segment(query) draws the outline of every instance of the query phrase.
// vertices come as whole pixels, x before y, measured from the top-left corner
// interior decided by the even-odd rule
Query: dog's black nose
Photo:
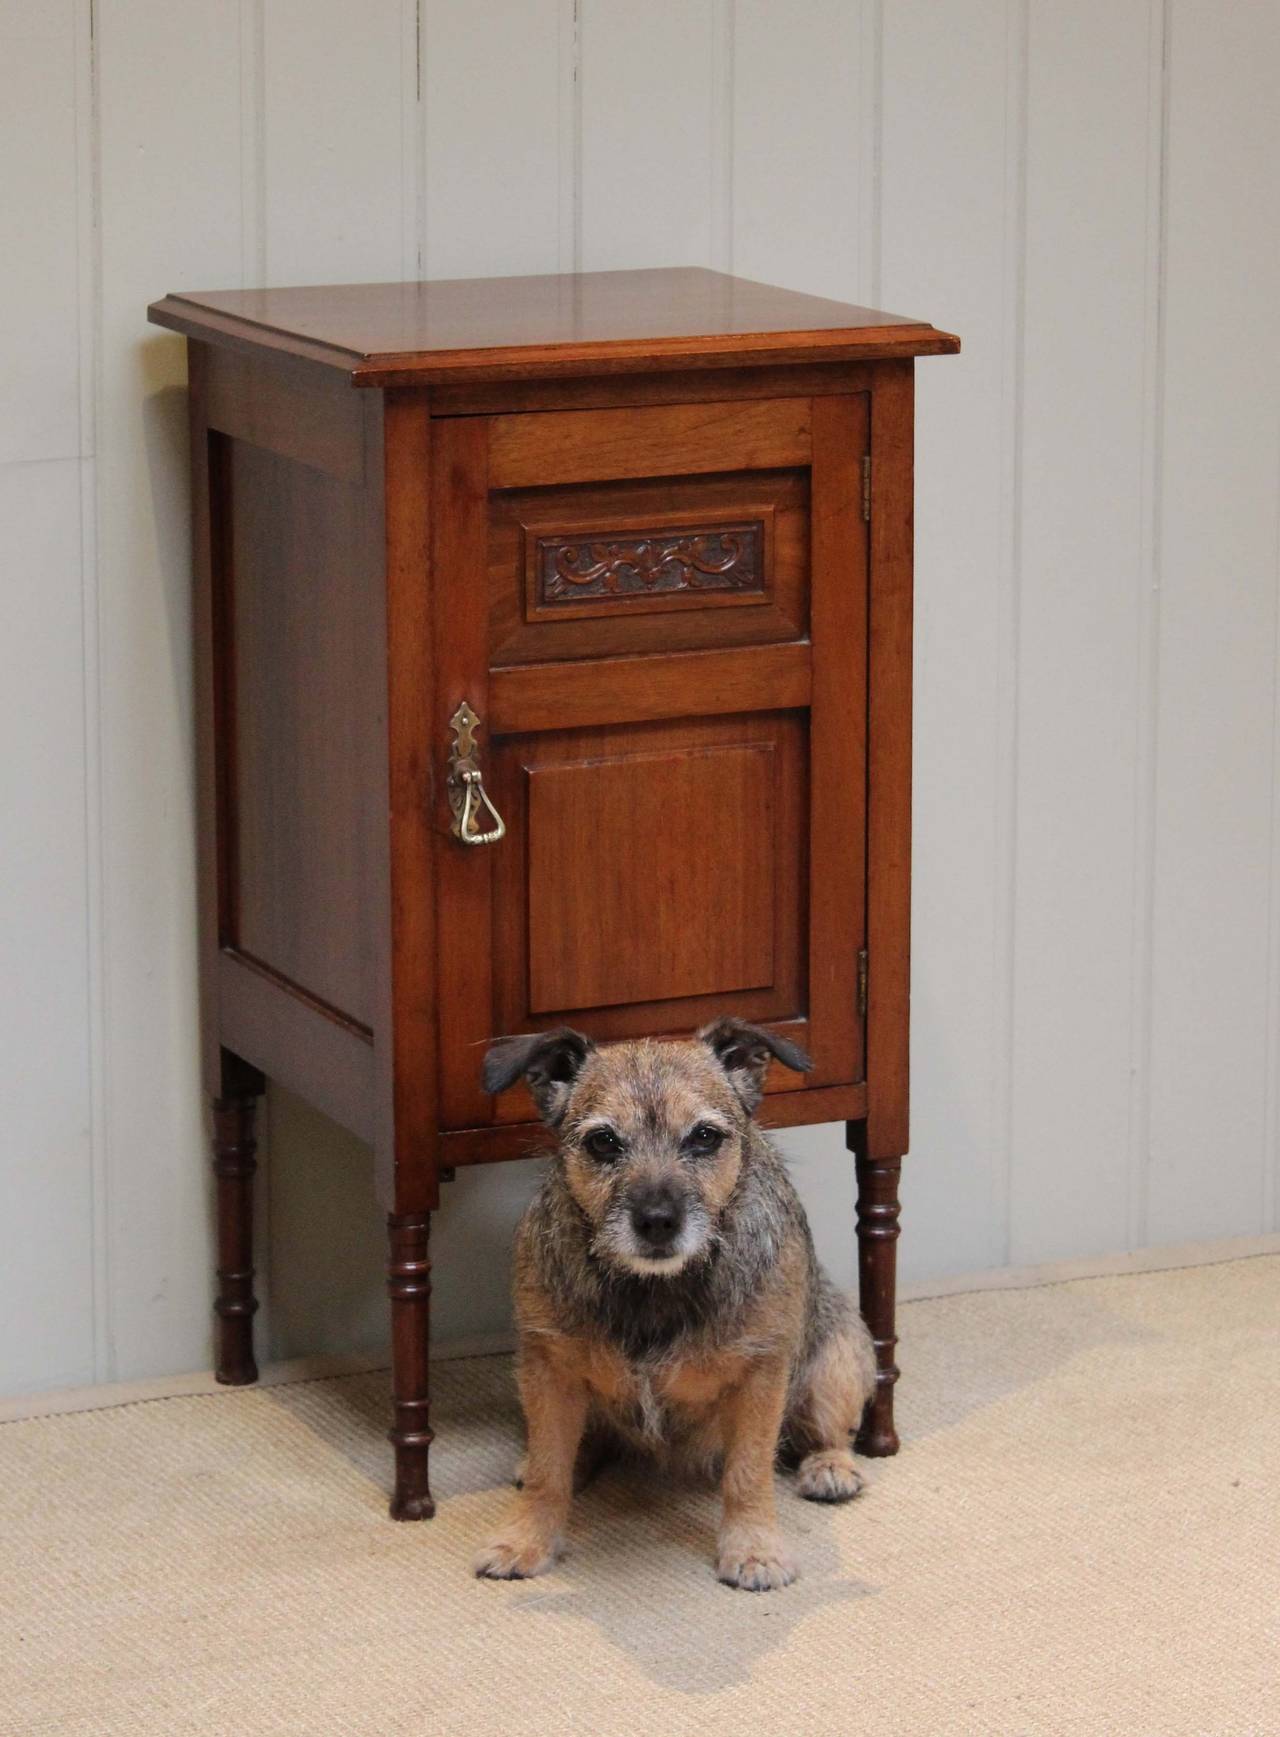
[[[631,1203],[631,1219],[637,1237],[651,1248],[657,1249],[669,1244],[677,1235],[682,1227],[684,1216],[683,1205],[671,1191],[662,1186],[655,1186],[633,1195]]]

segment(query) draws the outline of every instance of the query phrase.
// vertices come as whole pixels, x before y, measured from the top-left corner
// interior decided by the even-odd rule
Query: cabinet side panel
[[[438,1206],[438,1077],[435,1032],[437,987],[435,822],[439,807],[432,757],[445,733],[439,726],[437,643],[433,635],[432,606],[439,579],[431,570],[430,495],[434,453],[429,408],[425,393],[387,392],[381,418],[381,462],[370,471],[379,492],[382,533],[378,572],[378,626],[371,636],[381,661],[377,691],[382,816],[379,828],[377,959],[379,990],[375,1042],[375,1160],[380,1199],[387,1210],[404,1213],[431,1210]]]
[[[912,635],[913,363],[887,362],[878,373],[872,392],[871,573],[869,635],[868,780],[868,1005],[867,1020],[868,1152],[871,1157],[901,1157],[908,1150]]]
[[[197,898],[200,955],[199,980],[202,1072],[206,1091],[217,1095],[221,1086],[216,974],[222,911],[226,904],[224,865],[226,854],[225,832],[219,821],[224,799],[218,746],[225,707],[218,696],[225,662],[222,627],[215,604],[215,588],[220,592],[227,559],[220,538],[227,521],[224,478],[216,471],[222,453],[220,443],[211,438],[207,419],[209,356],[207,345],[191,339],[188,345],[189,413],[193,571],[193,661],[196,746]]]
[[[245,441],[215,435],[223,521],[214,546],[222,552],[219,592],[224,635],[225,847],[220,940],[288,984],[366,1029],[373,1024],[374,996],[369,924],[371,865],[365,810],[367,747],[376,669],[368,628],[366,501],[361,487]]]

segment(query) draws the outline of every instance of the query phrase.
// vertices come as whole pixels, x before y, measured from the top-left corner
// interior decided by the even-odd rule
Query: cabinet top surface
[[[385,386],[436,381],[777,362],[873,359],[955,352],[960,341],[925,322],[784,289],[696,267],[554,275],[169,294],[149,310],[152,321],[200,339],[300,356],[343,371],[358,385]]]

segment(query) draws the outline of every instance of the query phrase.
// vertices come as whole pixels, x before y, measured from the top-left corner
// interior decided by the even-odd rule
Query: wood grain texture
[[[773,646],[745,646],[728,649],[610,658],[570,663],[533,664],[495,670],[490,677],[490,716],[493,729],[506,733],[572,728],[677,717],[693,711],[707,715],[808,705],[811,688],[811,649],[805,642]]]
[[[217,976],[222,911],[229,908],[231,897],[227,743],[234,737],[225,649],[227,630],[225,588],[214,580],[228,565],[225,515],[211,506],[216,471],[225,455],[209,431],[207,395],[211,358],[208,346],[193,341],[188,353],[188,397],[192,544],[192,645],[195,728],[196,892],[199,958],[198,983],[201,1058],[206,1095],[220,1092],[221,1070]],[[215,479],[220,498],[226,482],[220,473]]]
[[[711,366],[697,370],[656,371],[646,374],[515,379],[491,384],[467,382],[436,384],[431,392],[432,414],[443,415],[634,407],[648,405],[784,397],[790,398],[866,390],[869,383],[868,364],[835,362],[795,363],[784,365],[759,364],[734,368]]]
[[[374,1053],[370,1033],[307,995],[299,987],[270,974],[254,962],[225,949],[218,953],[212,972],[216,1004],[213,1014],[215,1035],[236,1055],[248,1058],[272,1080],[306,1099],[333,1121],[372,1144],[375,1136]]]
[[[753,716],[702,716],[500,737],[493,754],[493,788],[508,826],[508,839],[493,853],[493,1031],[514,1033],[566,1021],[601,1039],[686,1032],[728,1011],[763,1022],[787,1021],[794,1041],[812,1048],[805,984],[807,957],[807,756],[803,713],[777,711]],[[751,913],[769,937],[772,970],[763,986],[730,990],[714,982],[706,994],[676,980],[686,955],[697,957],[700,970],[732,964],[728,950],[741,944],[725,934],[698,942],[681,931],[685,880],[715,884],[719,849],[715,828],[703,826],[703,811],[717,801],[713,790],[704,795],[698,773],[713,766],[718,751],[744,752],[771,788],[743,785],[739,800],[768,830],[772,898]],[[657,761],[671,768],[687,761],[696,768],[672,792],[679,798],[660,822],[641,826],[625,810],[617,819],[618,837],[597,830],[589,814],[574,816],[574,831],[554,847],[558,857],[579,859],[570,870],[584,907],[576,914],[571,896],[557,904],[531,877],[539,859],[531,837],[533,793],[540,777],[613,766],[644,781]],[[537,948],[548,963],[561,948],[569,971],[605,984],[610,966],[601,942],[602,927],[613,933],[616,919],[606,908],[616,896],[635,910],[647,897],[652,907],[642,932],[657,931],[674,993],[659,999],[613,999],[603,1005],[565,1004],[537,1011],[531,1006],[531,957]],[[478,1114],[458,1126],[475,1125],[491,1113],[500,1121],[527,1120],[533,1109],[522,1086],[495,1100],[478,1095]],[[754,895],[736,861],[719,869],[731,882],[725,903],[740,902],[745,917]],[[688,895],[707,921],[719,928],[725,918],[696,883]],[[810,1077],[776,1069],[768,1084],[771,1091],[799,1090]],[[534,906],[555,925],[549,935],[534,935]],[[631,893],[614,891],[623,873],[635,876]],[[474,952],[465,963],[472,980],[478,976]],[[758,862],[763,854],[763,840],[751,847]],[[466,1065],[473,1080],[477,1072],[472,1055]]]
[[[764,512],[727,523],[717,520],[690,523],[688,514],[670,511],[641,521],[607,524],[590,519],[577,526],[526,527],[526,608],[531,617],[597,615],[626,609],[655,611],[760,602],[765,594],[765,547],[769,514]]]
[[[872,476],[868,704],[868,848],[867,929],[869,961],[867,1033],[868,1156],[876,1160],[902,1157],[909,1146],[910,889],[911,787],[913,371],[910,362],[886,365],[872,394],[871,423]]]
[[[438,971],[425,1012],[433,1021],[439,1058],[440,1126],[465,1125],[484,1120],[486,1099],[480,1087],[479,1062],[494,1029],[493,943],[495,851],[487,847],[466,848],[453,838],[442,772],[452,739],[450,720],[464,699],[478,718],[478,759],[488,790],[501,805],[495,773],[495,726],[489,686],[489,610],[485,583],[489,486],[487,424],[482,418],[439,421],[432,427],[435,463],[432,479],[432,566],[435,646],[439,675],[428,750],[436,768],[431,816],[437,869],[437,907],[431,916],[437,927]],[[447,1020],[434,1020],[434,1009],[448,1007]]]
[[[811,635],[813,647],[810,710],[810,791],[809,846],[813,869],[810,887],[808,989],[816,1077],[863,1077],[864,1038],[855,985],[860,951],[866,943],[867,883],[881,868],[867,853],[868,529],[863,517],[863,459],[868,449],[868,401],[865,395],[823,398],[813,405]]]
[[[285,357],[265,363],[263,357],[204,346],[207,356],[206,421],[210,428],[355,485],[365,483],[364,416],[362,401],[336,387],[330,376]]]
[[[422,393],[388,393],[384,405],[382,435],[384,501],[386,785],[389,843],[380,907],[386,924],[375,1047],[377,1136],[375,1147],[381,1201],[386,1208],[407,1214],[430,1211],[439,1202],[435,1158],[440,1095],[432,1000],[437,978],[435,825],[442,794],[434,760],[443,737],[444,650],[451,642],[434,615],[440,595],[432,493],[448,462],[435,453],[428,407]]]
[[[253,1184],[256,1168],[256,1127],[257,1093],[243,1091],[237,1096],[219,1096],[213,1100],[213,1168],[216,1181],[218,1261],[214,1307],[217,1330],[214,1368],[219,1383],[244,1386],[257,1380],[258,1372],[253,1345],[253,1318],[259,1306],[254,1291]],[[260,1092],[262,1080],[255,1081]]]
[[[811,451],[809,400],[805,399],[771,399],[722,405],[674,405],[655,408],[498,416],[491,421],[490,484],[501,489],[710,472],[780,468],[808,463]]]
[[[429,1450],[434,1436],[429,1423],[429,1343],[431,1271],[429,1248],[430,1214],[389,1214],[387,1285],[391,1306],[393,1418],[389,1439],[393,1446],[395,1471],[390,1513],[394,1520],[414,1521],[432,1518],[436,1509],[429,1487]]]
[[[491,499],[489,551],[493,664],[497,665],[715,647],[802,638],[808,627],[809,489],[806,469],[784,471],[760,470],[502,492]],[[679,595],[635,596],[538,606],[535,564],[538,543],[545,538],[561,540],[607,527],[610,536],[626,539],[635,531],[684,525],[707,527],[730,522],[759,523],[762,537],[759,590],[723,593],[691,589]],[[716,614],[726,606],[734,611],[730,620]]]
[[[649,370],[668,361],[685,367],[939,354],[958,350],[958,340],[918,321],[691,267],[635,272],[171,294],[152,306],[151,319],[192,336],[251,342],[326,362],[365,386],[424,384],[465,375],[476,380]]]
[[[763,743],[654,753],[535,768],[528,776],[529,1011],[554,1025],[558,1010],[686,998],[759,988],[774,983],[773,926],[776,833],[771,809],[775,776],[770,745]],[[691,848],[709,855],[701,869],[693,867]]]
[[[364,786],[377,658],[367,633],[369,528],[362,491],[311,468],[240,441],[228,441],[220,473],[220,511],[227,521],[216,542],[223,554],[226,710],[221,733],[226,763],[227,897],[220,924],[224,940],[366,1028],[373,1024],[373,941],[364,918],[371,892],[370,836]]]
[[[873,1339],[877,1366],[876,1386],[866,1408],[857,1439],[858,1451],[871,1457],[886,1457],[898,1452],[899,1440],[894,1423],[894,1389],[900,1373],[896,1361],[896,1294],[897,1242],[900,1235],[898,1190],[900,1181],[901,1158],[874,1159],[867,1154],[861,1133],[854,1143],[856,1152],[859,1306]]]
[[[450,1166],[470,1166],[544,1155],[555,1136],[541,1123],[528,1119],[491,1126],[445,1131],[441,1136],[441,1163]],[[864,1083],[770,1092],[757,1112],[757,1119],[765,1128],[778,1129],[813,1123],[825,1123],[866,1116],[867,1093]],[[783,1035],[802,1042],[803,1037],[796,1022],[769,1021]],[[525,1104],[526,1117],[531,1116],[531,1105]]]

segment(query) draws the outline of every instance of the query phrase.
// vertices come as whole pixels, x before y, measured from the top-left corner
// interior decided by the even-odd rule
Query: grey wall
[[[193,1368],[208,1361],[209,1216],[196,1076],[182,344],[145,326],[145,303],[169,289],[699,262],[928,318],[964,335],[964,355],[921,364],[919,405],[914,1120],[902,1261],[913,1277],[1280,1227],[1277,1044],[1280,986],[1277,595],[1280,12],[1267,0],[648,0],[12,0],[0,4],[1,209],[0,505],[5,547],[2,720],[0,1301],[7,1321],[0,1392]],[[383,1333],[379,1238],[363,1153],[278,1094],[272,1100],[262,1256],[275,1296],[264,1335],[274,1354],[377,1343]],[[500,1165],[452,1185],[437,1239],[439,1326],[448,1337],[491,1331],[505,1319],[505,1246],[530,1173]],[[834,1128],[786,1139],[831,1264],[850,1272],[852,1180]]]

